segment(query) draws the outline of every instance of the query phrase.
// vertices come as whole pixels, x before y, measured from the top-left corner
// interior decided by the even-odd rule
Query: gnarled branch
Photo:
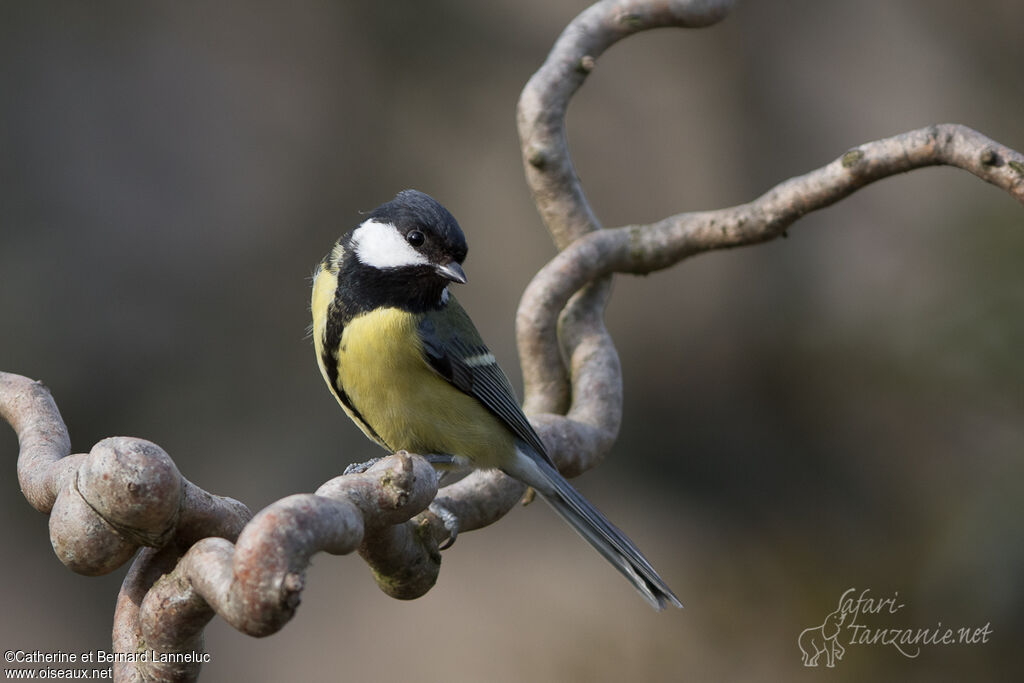
[[[734,0],[603,0],[586,9],[569,24],[556,41],[545,62],[526,84],[517,105],[517,121],[526,179],[539,212],[559,251],[576,239],[602,228],[586,199],[568,151],[565,117],[570,100],[596,65],[596,59],[615,43],[637,32],[664,27],[707,27],[725,18]],[[524,380],[524,409],[528,415],[547,413],[560,415],[570,409],[569,377],[558,346],[538,341],[528,330],[548,327],[537,316],[541,313],[521,304],[517,313],[518,345]],[[600,454],[585,458],[592,464],[605,453],[618,434],[619,419],[606,419],[622,410],[600,410],[601,420],[591,421],[590,411],[584,411],[569,432],[590,431],[588,452]],[[602,334],[603,322],[589,313],[575,312],[577,302],[566,308],[566,320],[575,320],[578,328],[589,320],[587,337],[603,336],[605,345],[612,344],[607,334]],[[587,305],[589,311],[602,310],[608,299],[609,282],[594,281]],[[621,396],[621,380],[611,376],[618,372],[617,359],[602,385]],[[567,356],[573,356],[572,347],[567,346]]]
[[[955,124],[940,124],[857,146],[826,166],[783,182],[751,202],[726,209],[678,214],[648,225],[634,225],[588,233],[569,245],[539,271],[525,291],[520,304],[519,348],[544,349],[537,357],[557,358],[556,320],[575,292],[591,282],[615,272],[645,274],[668,267],[698,253],[765,242],[784,234],[788,227],[807,213],[827,207],[877,180],[927,166],[946,165],[960,168],[1002,189],[1024,205],[1024,155],[998,143],[969,128]],[[529,367],[534,385],[544,385],[556,371],[540,364]],[[590,392],[573,391],[573,396],[589,403],[593,398]],[[574,383],[583,381],[579,373],[574,373]],[[610,422],[617,418],[605,415]]]
[[[87,454],[70,455],[70,439],[46,387],[23,377],[0,372],[0,414],[17,430],[20,448],[17,474],[27,500],[49,516],[54,552],[75,572],[92,575],[106,573],[124,564],[143,545],[121,588],[114,623],[114,651],[129,653],[145,647],[164,653],[201,652],[204,625],[217,613],[240,631],[259,637],[277,631],[295,614],[311,554],[360,552],[383,591],[396,598],[416,598],[433,587],[441,562],[437,544],[449,534],[441,519],[427,507],[433,499],[456,518],[462,532],[490,525],[511,509],[522,496],[523,485],[496,471],[477,471],[438,492],[434,472],[422,457],[401,453],[385,459],[362,474],[334,478],[312,493],[286,497],[253,516],[242,503],[208,493],[184,478],[164,451],[148,441],[121,437],[102,440]],[[960,125],[944,124],[861,145],[823,168],[782,183],[750,203],[721,210],[679,214],[649,225],[602,229],[586,199],[569,157],[564,120],[568,103],[606,48],[632,33],[664,26],[699,27],[720,21],[733,4],[731,0],[602,0],[580,14],[559,37],[545,63],[528,83],[519,102],[518,121],[526,177],[541,216],[561,252],[535,276],[525,292],[517,314],[517,338],[526,388],[525,407],[560,469],[572,476],[595,465],[615,441],[622,415],[622,382],[618,356],[602,320],[612,272],[649,273],[704,251],[773,240],[804,214],[829,205],[876,180],[925,166],[943,164],[961,168],[1001,188],[1024,204],[1024,156]],[[116,677],[121,680],[193,680],[200,663],[117,663]]]

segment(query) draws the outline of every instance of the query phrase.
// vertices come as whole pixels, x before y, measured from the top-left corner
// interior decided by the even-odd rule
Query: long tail
[[[515,471],[508,472],[535,489],[563,519],[629,580],[651,606],[660,611],[670,604],[676,607],[683,607],[679,600],[629,538],[618,529],[599,511],[577,491],[544,459],[535,455],[530,451],[520,452]]]

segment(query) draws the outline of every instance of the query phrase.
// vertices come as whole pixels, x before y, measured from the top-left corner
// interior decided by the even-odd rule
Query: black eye
[[[420,230],[411,230],[406,235],[406,239],[409,244],[414,247],[419,247],[425,242],[425,236]]]

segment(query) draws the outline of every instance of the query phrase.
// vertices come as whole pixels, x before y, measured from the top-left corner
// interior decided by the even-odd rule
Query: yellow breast
[[[422,454],[449,454],[468,457],[476,467],[496,467],[514,457],[514,439],[508,429],[476,399],[460,391],[431,369],[423,357],[417,334],[417,317],[399,309],[385,308],[357,316],[345,326],[338,355],[338,373],[339,381],[353,405],[387,445],[392,450],[403,449]]]
[[[333,301],[337,284],[337,275],[321,265],[317,270],[314,278],[311,303],[312,321],[312,334],[318,365],[325,380],[330,384],[328,376],[322,359],[323,353],[324,336],[329,307]]]
[[[346,412],[368,437],[375,440],[367,425],[379,436],[383,446],[391,450],[403,450],[423,454],[446,454],[466,457],[480,468],[497,467],[515,457],[514,438],[504,424],[474,398],[460,391],[431,369],[424,359],[418,337],[416,316],[396,308],[382,308],[356,317],[346,323],[339,347],[330,354],[336,364],[338,384],[366,425],[344,404],[333,386],[332,391]],[[314,279],[311,306],[313,317],[313,338],[318,363],[325,381],[332,384],[324,358],[324,341],[329,308],[333,303],[337,286],[337,275],[328,268],[320,267]]]

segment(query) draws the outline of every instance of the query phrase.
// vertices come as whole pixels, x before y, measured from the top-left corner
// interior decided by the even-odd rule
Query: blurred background
[[[607,463],[577,480],[578,487],[635,539],[687,607],[658,615],[542,504],[516,510],[493,528],[459,537],[432,592],[408,604],[385,597],[357,557],[316,556],[297,616],[280,633],[258,642],[216,620],[209,626],[203,681],[359,680],[379,681],[817,680],[823,670],[803,668],[796,637],[822,621],[849,587],[906,604],[896,615],[861,617],[872,628],[992,626],[985,645],[926,647],[915,660],[882,646],[848,645],[832,680],[1009,680],[1024,674],[1019,642],[1024,633],[1024,210],[1006,194],[959,170],[928,169],[882,182],[796,224],[785,241],[699,257],[647,278],[619,277],[607,317],[624,367],[626,402],[622,434]],[[190,481],[258,509],[293,492],[307,491],[378,451],[346,419],[322,383],[306,333],[312,267],[359,215],[409,186],[431,193],[451,209],[468,234],[470,284],[457,293],[519,387],[512,317],[526,282],[554,254],[523,181],[513,112],[520,89],[584,1],[233,2],[1,2],[0,23],[0,368],[44,381],[55,395],[78,453],[111,434],[144,437],[164,447]],[[658,30],[630,38],[606,53],[569,109],[570,146],[588,195],[605,226],[650,222],[672,213],[744,203],[784,179],[826,164],[854,145],[937,122],[960,122],[1024,151],[1024,3],[1002,0],[870,0],[854,3],[742,2],[725,22],[707,30]],[[99,579],[73,575],[49,548],[46,517],[32,510],[17,489],[15,433],[0,427],[4,560],[0,569],[0,644],[5,650],[109,650],[114,600],[125,569]]]

